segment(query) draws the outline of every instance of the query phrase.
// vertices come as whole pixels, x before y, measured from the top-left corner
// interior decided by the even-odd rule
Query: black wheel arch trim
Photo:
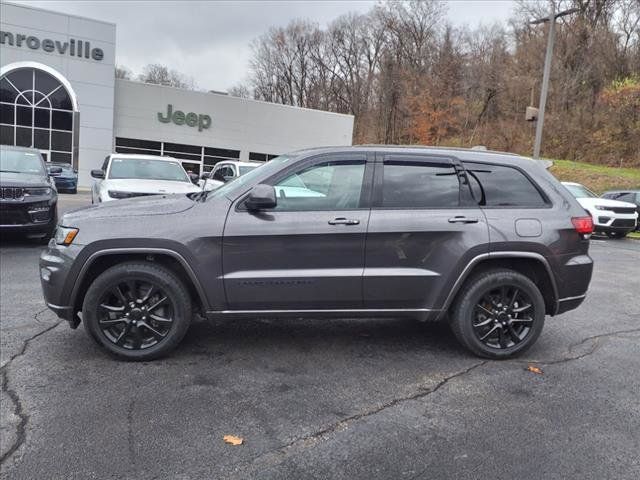
[[[442,318],[446,313],[450,307],[454,299],[458,293],[464,282],[469,276],[474,267],[483,261],[491,259],[510,258],[516,258],[533,259],[543,265],[550,279],[553,295],[553,301],[554,307],[552,312],[546,312],[550,315],[555,315],[559,307],[559,295],[555,277],[547,259],[539,253],[522,251],[501,251],[497,252],[491,252],[480,254],[472,258],[462,271],[454,283],[442,306],[438,319]]]
[[[104,248],[91,253],[82,265],[72,287],[69,304],[72,306],[76,304],[77,296],[83,280],[92,264],[99,258],[104,256],[113,255],[132,254],[167,255],[177,260],[185,270],[189,278],[193,282],[200,300],[205,310],[209,309],[209,303],[205,292],[195,272],[185,257],[175,250],[167,248],[153,247],[118,247],[116,248]]]

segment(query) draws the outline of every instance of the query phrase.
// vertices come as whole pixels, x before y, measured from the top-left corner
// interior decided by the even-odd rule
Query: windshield
[[[19,173],[38,174],[44,175],[43,164],[39,154],[25,151],[16,151],[5,149],[0,150],[0,171],[3,172]]]
[[[293,158],[286,155],[282,155],[271,160],[253,169],[247,173],[238,177],[216,189],[210,192],[209,198],[215,198],[226,194],[231,191],[244,185],[252,184],[256,178],[267,177],[271,174],[277,171]]]
[[[251,166],[239,166],[239,175],[243,175],[257,168],[257,166],[253,165]]]
[[[575,198],[593,198],[598,196],[592,192],[582,185],[573,185],[563,184]]]
[[[190,181],[181,164],[177,161],[157,160],[133,158],[113,158],[111,162],[108,179],[141,179],[188,182]]]

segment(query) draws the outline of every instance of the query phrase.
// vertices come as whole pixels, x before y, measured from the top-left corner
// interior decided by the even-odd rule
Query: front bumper
[[[35,197],[28,199],[0,201],[0,228],[7,231],[25,232],[29,233],[34,232],[47,232],[53,228],[56,220],[57,197]]]
[[[594,223],[594,230],[600,232],[616,232],[633,231],[637,225],[638,213],[636,212],[629,214],[621,214],[605,210],[592,212]]]
[[[41,284],[45,301],[48,307],[60,318],[68,321],[73,328],[77,327],[79,320],[75,314],[74,307],[72,303],[70,284],[72,287],[73,282],[70,273],[73,264],[76,258],[83,247],[79,245],[62,246],[56,244],[52,238],[45,250],[41,253],[39,263]]]
[[[77,178],[64,178],[54,177],[55,185],[58,190],[73,190],[77,189]]]

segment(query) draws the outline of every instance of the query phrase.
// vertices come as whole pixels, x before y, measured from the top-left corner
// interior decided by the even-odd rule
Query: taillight
[[[573,217],[571,220],[577,233],[585,235],[588,235],[592,233],[594,228],[593,220],[591,216],[586,216],[582,217]]]

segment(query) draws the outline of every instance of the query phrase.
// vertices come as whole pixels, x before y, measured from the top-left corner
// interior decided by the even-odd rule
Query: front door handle
[[[339,217],[329,221],[327,222],[331,225],[357,225],[361,222],[360,221],[356,219],[348,219],[344,217]]]
[[[448,221],[450,223],[466,223],[464,224],[471,223],[478,223],[478,218],[471,218],[463,216],[454,216],[456,217],[449,218]]]

